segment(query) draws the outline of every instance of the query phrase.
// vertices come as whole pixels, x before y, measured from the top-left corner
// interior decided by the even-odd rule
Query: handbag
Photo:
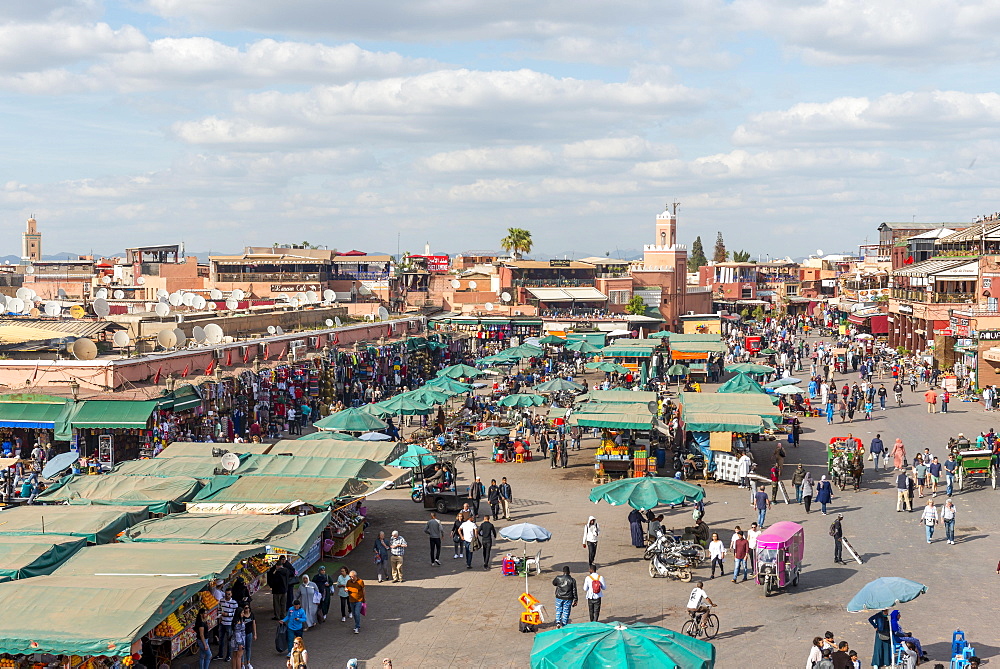
[[[381,554],[376,547],[374,550],[373,563],[377,565],[382,564],[383,559]]]
[[[890,635],[884,632],[879,631],[878,633],[877,631],[877,636],[880,641],[889,642],[891,639]]]
[[[472,546],[472,550],[474,551],[478,551],[482,549],[482,544],[480,539],[478,535],[474,538],[474,540]]]
[[[367,607],[366,602],[362,602],[360,607],[360,611],[362,616],[365,616],[367,611]]]
[[[312,600],[314,604],[319,604],[323,601],[323,596],[318,589],[313,592]]]

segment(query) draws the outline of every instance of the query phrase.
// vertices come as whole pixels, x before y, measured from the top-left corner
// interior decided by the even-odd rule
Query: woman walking
[[[244,649],[242,655],[242,669],[252,669],[251,660],[253,643],[257,638],[256,622],[249,604],[243,607],[241,615],[241,619],[244,626]]]
[[[314,627],[317,623],[317,615],[318,606],[321,596],[317,587],[306,574],[303,574],[299,585],[296,592],[296,598],[301,602],[302,608],[306,615],[306,624],[307,628]]]
[[[891,453],[894,463],[894,467],[897,471],[903,469],[906,459],[906,454],[905,447],[901,439],[897,438],[893,446]]]
[[[816,502],[821,504],[822,515],[827,515],[827,506],[832,500],[832,483],[827,479],[827,475],[823,475],[816,488]]]
[[[246,628],[242,613],[239,613],[234,619],[232,625],[232,632],[230,640],[231,669],[242,669],[244,661],[245,639]]]
[[[302,637],[295,637],[290,654],[286,664],[287,669],[307,669],[308,661],[308,653],[305,647]]]
[[[724,544],[719,538],[718,533],[713,533],[711,541],[708,546],[708,549],[711,560],[711,574],[710,578],[714,579],[716,566],[719,567],[721,576],[725,576],[724,567],[724,561],[726,553],[726,549]]]
[[[644,538],[644,534],[642,526],[642,522],[643,518],[641,512],[633,508],[628,517],[628,520],[630,525],[632,546],[639,548],[645,548]]]
[[[377,570],[377,579],[379,583],[390,578],[390,566],[389,561],[390,551],[390,547],[384,531],[380,531],[375,540],[374,551],[374,559]]]
[[[347,588],[347,584],[350,579],[349,573],[347,568],[342,566],[336,580],[338,596],[340,600],[340,608],[342,617],[340,621],[345,622],[350,613],[349,596]]]
[[[805,508],[806,514],[810,513],[811,505],[815,491],[815,484],[813,480],[811,472],[807,471],[804,476],[801,489],[802,497],[802,502]]]
[[[313,581],[320,593],[321,599],[318,608],[317,616],[318,622],[325,622],[329,613],[331,593],[330,588],[332,581],[326,570],[326,566],[321,566]]]
[[[951,545],[955,545],[955,529],[956,509],[952,502],[951,498],[948,498],[941,513],[941,517],[945,527],[947,544]]]

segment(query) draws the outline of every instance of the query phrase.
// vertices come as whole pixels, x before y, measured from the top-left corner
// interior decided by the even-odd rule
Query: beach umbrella
[[[544,542],[550,540],[552,536],[551,532],[539,526],[529,523],[520,523],[503,528],[498,532],[501,536],[509,540],[522,542],[523,552],[523,559],[526,559],[526,543]],[[528,593],[528,573],[527,566],[525,566],[525,575],[526,583],[525,592]]]
[[[352,435],[339,432],[325,431],[318,431],[298,437],[297,440],[328,440],[351,441],[358,441],[358,438]]]
[[[679,363],[675,363],[665,370],[665,375],[672,376],[681,376],[689,374],[689,367]]]
[[[476,433],[478,437],[483,437],[506,436],[510,434],[510,430],[497,426],[489,426]]]
[[[553,335],[548,335],[538,340],[538,344],[553,345],[561,345],[565,344],[567,340],[563,338]]]
[[[330,415],[317,421],[314,425],[317,429],[335,431],[358,432],[365,432],[384,429],[388,427],[386,423],[377,417],[358,408],[349,408]]]
[[[421,467],[426,464],[433,464],[436,460],[429,450],[415,444],[410,444],[404,453],[394,460],[389,463],[392,466],[410,468]]]
[[[769,389],[776,389],[785,386],[801,383],[802,380],[794,377],[786,377],[764,384],[763,387]]]
[[[847,606],[848,612],[878,611],[891,608],[900,603],[909,602],[927,591],[927,587],[921,583],[900,577],[881,577],[865,585],[850,601]]]
[[[586,355],[595,354],[599,352],[600,348],[584,340],[571,341],[564,346],[565,350],[573,351],[582,353]]]
[[[766,348],[761,351],[760,351],[759,355],[766,356],[773,356],[778,354],[779,353],[775,350],[771,348]]]
[[[42,471],[42,477],[45,479],[50,479],[69,467],[79,459],[79,453],[71,451],[66,453],[59,454],[55,456],[47,462]]]
[[[802,394],[805,392],[800,388],[795,386],[788,385],[775,388],[774,390],[775,393],[781,395],[789,395]]]
[[[520,408],[544,405],[545,398],[539,395],[531,394],[510,394],[498,401],[498,405],[506,407],[516,407]]]
[[[446,377],[454,379],[467,378],[474,378],[483,374],[479,369],[463,364],[456,364],[444,368],[437,373],[436,377]]]
[[[585,390],[584,386],[560,377],[557,377],[548,381],[541,383],[533,388],[538,392],[546,393],[567,391],[574,392],[579,392]]]
[[[360,435],[359,439],[363,441],[386,441],[392,439],[389,435],[379,432],[368,432]]]
[[[628,478],[618,480],[592,488],[589,499],[596,503],[603,500],[613,505],[628,505],[641,511],[649,510],[658,506],[679,504],[683,502],[693,502],[705,498],[704,490],[698,486],[672,478],[650,477]]]
[[[661,627],[639,622],[628,625],[618,622],[606,623],[590,622],[570,625],[536,634],[531,654],[531,669],[560,669],[568,666],[577,669],[603,669],[609,667],[626,669],[660,667],[674,669],[711,669],[715,668],[716,648],[709,642]]]

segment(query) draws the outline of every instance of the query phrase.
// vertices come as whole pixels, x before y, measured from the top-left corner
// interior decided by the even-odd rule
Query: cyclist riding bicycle
[[[901,383],[897,380],[893,387],[894,394],[898,405],[902,406],[902,397],[903,387]]]
[[[703,627],[705,624],[705,618],[704,614],[710,611],[715,605],[709,597],[703,588],[703,582],[697,582],[689,597],[687,608],[689,615],[693,618],[700,615]]]

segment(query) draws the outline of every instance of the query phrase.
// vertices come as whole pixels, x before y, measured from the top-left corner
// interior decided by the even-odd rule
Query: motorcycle
[[[649,573],[652,578],[661,576],[675,578],[683,582],[690,582],[692,578],[691,568],[694,557],[692,548],[673,545],[674,539],[661,530],[656,541],[648,547],[644,555],[645,559],[649,560]],[[686,556],[684,552],[691,552],[691,556]]]

